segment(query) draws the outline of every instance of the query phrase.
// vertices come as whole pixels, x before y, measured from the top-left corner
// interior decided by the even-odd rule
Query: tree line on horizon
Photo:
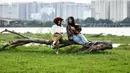
[[[125,18],[124,20],[120,21],[113,22],[112,20],[108,19],[102,19],[96,20],[95,18],[91,17],[87,18],[85,20],[81,19],[77,19],[75,20],[77,24],[79,24],[83,27],[96,27],[94,26],[99,27],[97,26],[103,27],[101,26],[109,27],[107,26],[111,27],[113,27],[120,26],[118,27],[127,26],[129,27],[130,25],[130,18]],[[14,21],[12,21],[9,23],[11,24],[5,25],[1,23],[0,22],[0,27],[52,27],[50,26],[54,25],[53,21],[47,21],[45,22],[37,20],[33,20],[29,21],[25,20],[18,20]],[[66,23],[67,21],[66,19],[63,23],[63,26],[66,26],[68,24]]]

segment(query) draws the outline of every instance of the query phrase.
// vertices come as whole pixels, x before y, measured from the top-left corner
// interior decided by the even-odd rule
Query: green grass
[[[119,43],[126,44],[130,44],[130,40],[129,42],[130,38],[129,36],[122,36],[110,35],[110,34],[106,36],[102,35],[97,35],[99,36],[96,35],[88,34],[86,35],[85,35],[88,40],[105,40],[103,41],[109,40],[113,42],[114,43]],[[19,39],[23,39],[22,38],[16,35],[12,34],[0,34],[0,41],[5,41],[3,42],[11,41]],[[24,34],[24,35],[35,38],[47,39],[51,39],[52,37],[52,35],[48,34]],[[65,36],[62,38],[67,39],[67,35],[63,35]]]
[[[59,55],[56,55],[53,50],[49,47],[40,45],[41,46],[31,46],[29,47],[21,46],[14,49],[15,48],[7,48],[6,50],[0,51],[0,73],[130,73],[130,46],[128,45],[130,38],[126,36],[116,36],[112,35],[104,36],[100,36],[86,35],[87,38],[91,40],[111,40],[116,43],[121,43],[126,44],[114,49],[110,50],[96,52],[92,52],[83,54],[79,52],[76,52],[75,54],[75,49],[76,49],[81,46],[73,46],[62,48]],[[20,39],[21,38],[14,35],[6,34],[0,34],[0,41],[2,42],[6,42],[12,40]],[[36,34],[24,34],[33,37],[37,37],[43,39],[50,39],[51,35],[47,34],[48,35]],[[124,40],[122,42],[122,39],[126,39]],[[66,38],[65,36],[64,38]]]

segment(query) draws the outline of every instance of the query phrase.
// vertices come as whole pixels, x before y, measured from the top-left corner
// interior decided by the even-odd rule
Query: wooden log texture
[[[24,44],[35,43],[42,44],[51,45],[53,41],[51,40],[42,39],[30,38],[23,35],[14,31],[10,31],[6,29],[7,30],[5,30],[0,33],[7,32],[12,33],[22,37],[25,39],[22,39],[10,42],[2,46],[1,48],[4,49],[7,47],[11,46],[15,47],[20,46],[26,45]],[[90,41],[91,43],[86,47],[81,48],[80,50],[84,52],[89,51],[101,50],[112,49],[112,42],[110,41]],[[62,40],[64,41],[60,42],[60,48],[72,45],[81,45],[72,41],[66,40]]]

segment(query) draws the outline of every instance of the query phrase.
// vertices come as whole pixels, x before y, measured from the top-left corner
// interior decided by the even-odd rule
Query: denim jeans
[[[84,44],[88,43],[88,41],[83,34],[76,34],[78,35],[73,35],[73,41],[77,42],[76,43],[84,45]]]

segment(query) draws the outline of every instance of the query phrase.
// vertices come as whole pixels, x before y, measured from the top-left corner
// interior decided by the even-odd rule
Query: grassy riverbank
[[[102,51],[98,52],[92,52],[83,54],[79,52],[76,52],[75,54],[74,49],[81,46],[73,46],[62,48],[59,55],[54,54],[54,50],[53,50],[48,46],[38,45],[40,46],[28,46],[30,47],[21,46],[14,49],[12,48],[2,51],[0,51],[0,73],[128,73],[130,72],[129,67],[130,69],[130,46],[126,44],[130,44],[130,37],[128,36],[120,36],[110,35],[104,36],[99,34],[97,35],[89,35],[91,34],[85,36],[90,40],[110,40],[115,43],[118,43],[125,44],[116,48],[111,49],[113,50],[105,50],[103,53]],[[6,42],[9,41],[20,39],[22,39],[21,38],[15,35],[9,34],[0,34],[0,39],[1,45]],[[25,35],[37,38],[46,39],[50,39],[52,35],[48,34],[25,34]],[[65,34],[64,39],[66,39],[67,38]]]

